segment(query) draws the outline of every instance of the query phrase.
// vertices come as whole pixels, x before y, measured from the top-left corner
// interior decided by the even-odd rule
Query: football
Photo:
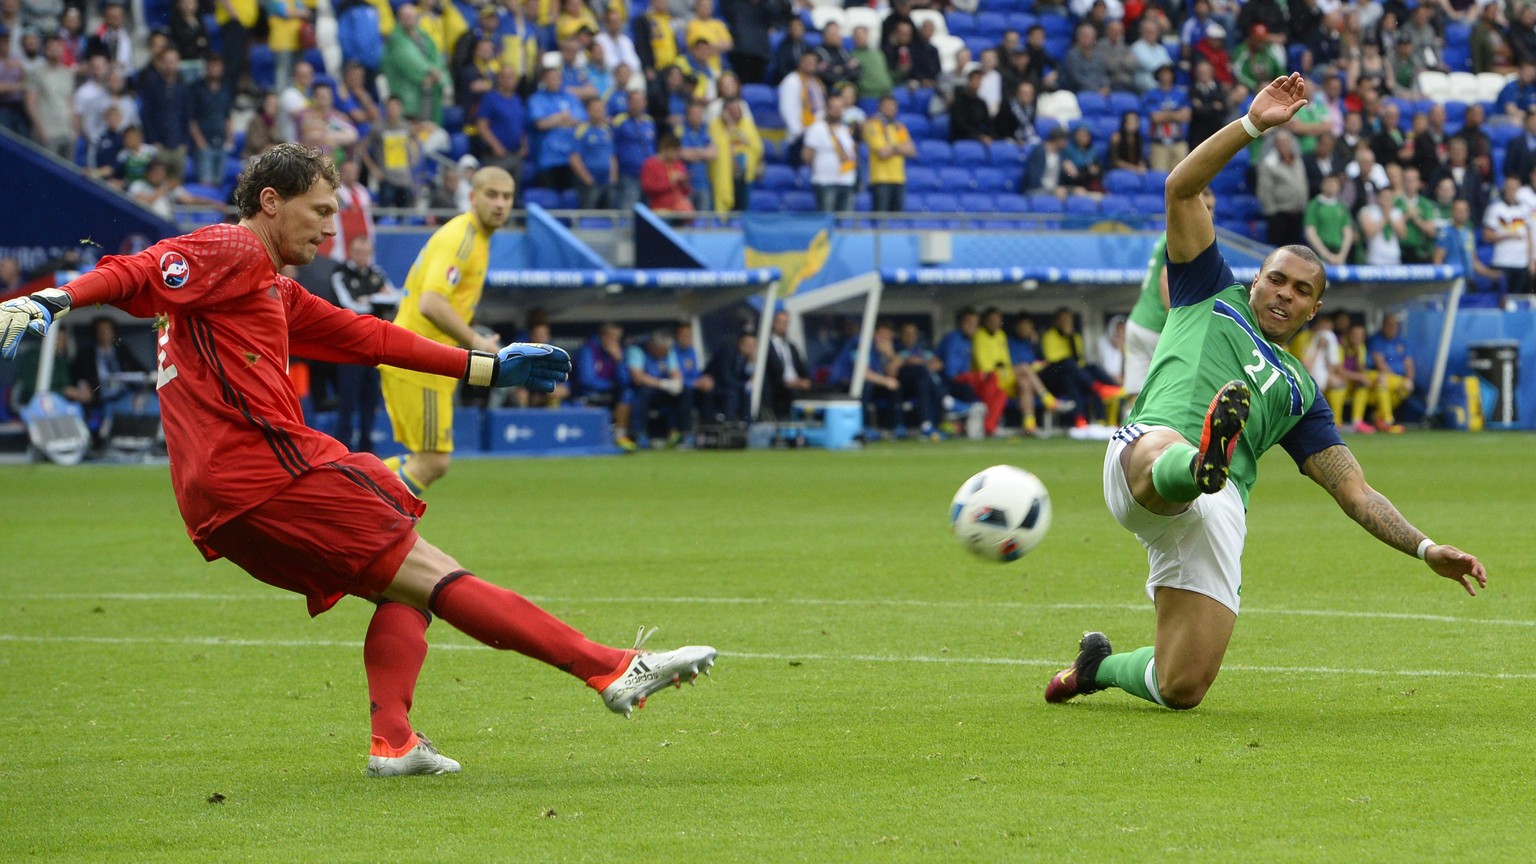
[[[1051,503],[1047,489],[1035,475],[1020,468],[1008,465],[998,465],[986,469],[966,480],[955,495],[950,508],[951,527],[955,535],[968,550],[984,559],[1000,562],[1014,561],[1036,548],[1044,538],[1051,521]]]

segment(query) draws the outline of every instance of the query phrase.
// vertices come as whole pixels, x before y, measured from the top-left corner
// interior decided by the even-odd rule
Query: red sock
[[[404,604],[393,602],[379,604],[369,626],[364,645],[364,661],[370,698],[370,719],[375,748],[382,742],[389,751],[399,751],[411,743],[413,732],[408,717],[418,676],[428,649],[424,634],[431,619],[428,614]]]
[[[516,651],[565,671],[585,681],[610,674],[627,659],[627,652],[589,641],[579,632],[515,592],[482,581],[466,571],[455,571],[439,582],[432,595],[430,607],[439,617],[464,633],[493,648]]]

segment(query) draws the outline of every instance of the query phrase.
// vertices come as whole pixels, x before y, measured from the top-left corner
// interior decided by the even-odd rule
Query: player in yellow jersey
[[[499,167],[485,167],[471,177],[470,211],[450,220],[432,235],[409,271],[395,324],[440,343],[495,353],[500,347],[499,337],[478,335],[470,326],[482,292],[488,264],[490,236],[505,223],[513,206],[514,184],[511,175]],[[453,448],[452,425],[455,381],[388,366],[380,366],[384,400],[396,438],[410,453],[384,461],[416,495],[447,473]]]

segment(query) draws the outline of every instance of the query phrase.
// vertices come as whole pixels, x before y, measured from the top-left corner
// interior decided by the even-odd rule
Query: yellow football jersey
[[[490,234],[480,228],[471,214],[466,213],[453,218],[434,233],[422,249],[407,276],[404,288],[405,293],[394,323],[442,344],[458,345],[457,340],[442,331],[420,312],[420,300],[425,293],[434,292],[443,295],[465,323],[472,321],[481,296],[488,267]]]

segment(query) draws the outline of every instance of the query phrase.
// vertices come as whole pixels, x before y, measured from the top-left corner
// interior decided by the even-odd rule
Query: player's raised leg
[[[456,628],[491,647],[518,652],[572,674],[600,692],[609,709],[628,716],[635,707],[642,707],[648,696],[667,687],[693,681],[713,666],[717,651],[707,646],[688,646],[666,652],[644,652],[641,647],[645,634],[632,649],[619,649],[591,641],[575,629],[517,593],[480,580],[439,549],[419,539],[383,596],[434,613]]]

